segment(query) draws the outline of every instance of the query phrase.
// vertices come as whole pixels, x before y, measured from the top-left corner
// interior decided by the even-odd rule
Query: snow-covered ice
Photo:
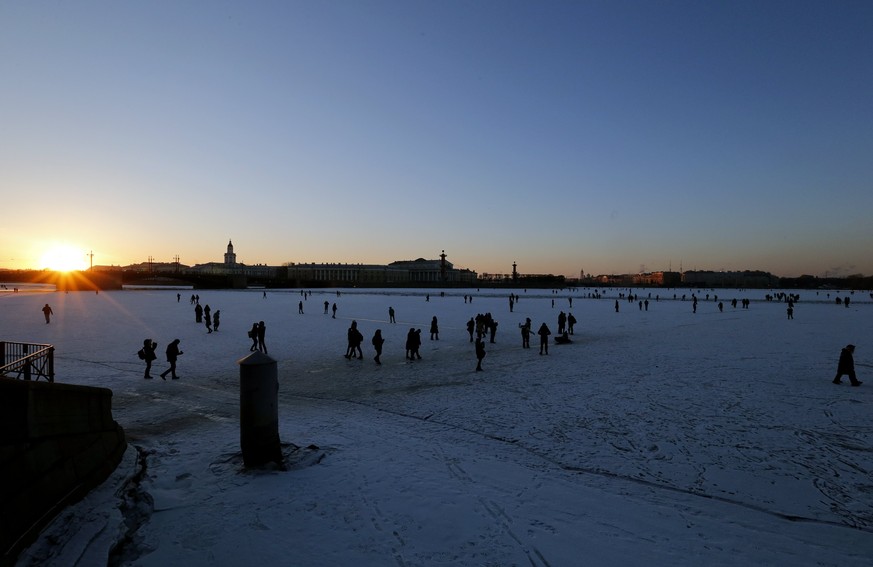
[[[703,290],[696,314],[689,301],[671,299],[691,290],[629,290],[650,301],[648,312],[623,299],[617,314],[613,304],[620,290],[602,290],[602,299],[587,298],[591,290],[449,290],[341,290],[313,290],[299,316],[300,290],[191,291],[145,290],[92,293],[0,292],[0,320],[4,339],[55,344],[57,381],[112,388],[114,417],[125,429],[131,446],[115,475],[80,503],[66,510],[19,560],[19,564],[102,565],[118,540],[113,565],[536,565],[870,565],[873,560],[873,456],[871,401],[873,397],[873,305],[867,292],[854,294],[849,308],[835,305],[834,298],[849,292],[803,291],[790,321],[784,303],[764,301],[765,290]],[[244,470],[239,445],[239,360],[249,354],[248,328],[260,319],[267,323],[266,344],[279,369],[280,434],[289,470]],[[548,324],[554,334],[561,309],[579,319],[573,345],[551,345],[548,357],[522,347],[518,326],[526,317]],[[160,343],[153,376],[167,368],[161,353],[172,339],[180,338],[179,381],[142,380],[144,364],[134,354],[148,336]],[[468,318],[489,311],[499,323],[495,344],[489,344],[481,373],[464,325]],[[861,388],[831,384],[841,347],[853,342]],[[220,331],[210,334],[194,321],[191,293],[222,313]],[[365,336],[363,360],[345,360],[346,331],[353,318]],[[404,361],[405,334],[411,327],[423,329],[422,361]],[[378,327],[386,338],[382,367],[375,365],[369,339]],[[428,341],[430,319],[439,317],[440,341]],[[39,308],[48,301],[56,315],[46,326]],[[731,298],[753,300],[749,309],[729,306]],[[336,320],[324,313],[323,301],[338,305]],[[511,291],[521,296],[512,314],[507,299]],[[395,307],[398,324],[387,323],[389,305]],[[726,304],[720,313],[713,295]]]

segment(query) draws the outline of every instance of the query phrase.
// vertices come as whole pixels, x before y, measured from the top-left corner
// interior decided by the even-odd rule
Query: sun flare
[[[84,251],[69,245],[55,245],[42,255],[40,265],[44,268],[56,271],[65,271],[83,270],[87,268],[87,264],[86,255]]]

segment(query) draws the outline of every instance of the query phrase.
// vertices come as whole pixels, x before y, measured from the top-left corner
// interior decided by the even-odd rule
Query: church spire
[[[224,256],[224,261],[225,265],[232,265],[236,264],[236,256],[233,251],[233,247],[232,240],[229,240],[227,247],[227,251]]]

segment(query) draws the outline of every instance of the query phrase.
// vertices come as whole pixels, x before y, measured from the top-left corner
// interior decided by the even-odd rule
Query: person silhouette
[[[267,355],[267,348],[265,344],[265,325],[264,321],[260,321],[257,326],[256,330],[257,344],[258,350]]]
[[[433,316],[430,327],[430,340],[439,340],[439,333],[437,317]]]
[[[179,379],[176,373],[176,364],[178,356],[184,354],[179,348],[180,339],[174,339],[168,346],[165,353],[170,366],[170,367],[159,375],[164,380],[166,380],[166,376],[169,372],[173,380]]]
[[[477,337],[475,341],[475,352],[477,360],[477,364],[476,371],[482,371],[483,369],[481,365],[483,359],[486,355],[483,338]]]
[[[522,348],[525,349],[530,348],[529,342],[530,340],[530,335],[532,331],[532,323],[530,318],[526,318],[525,323],[519,325],[521,329],[522,343]]]
[[[157,357],[155,351],[158,344],[151,339],[145,339],[141,350],[142,354],[141,356],[146,363],[146,366],[144,375],[144,379],[150,379],[154,378],[150,374],[152,363]]]
[[[250,348],[250,352],[258,349],[258,323],[253,323],[252,327],[248,333],[249,338],[251,338],[253,342]]]
[[[855,349],[855,345],[849,344],[841,350],[836,375],[833,380],[833,384],[841,384],[841,377],[844,375],[848,375],[852,386],[859,386],[863,383],[857,380],[854,368],[854,363],[853,354]]]
[[[44,313],[45,323],[48,324],[50,323],[50,318],[53,313],[52,309],[47,302],[42,309],[43,315]]]
[[[381,330],[377,329],[374,334],[371,341],[374,348],[376,354],[374,358],[376,364],[382,365],[380,359],[382,352],[382,348],[385,341],[381,334]]]
[[[544,321],[538,331],[538,335],[540,336],[540,355],[548,354],[548,337],[552,333]]]

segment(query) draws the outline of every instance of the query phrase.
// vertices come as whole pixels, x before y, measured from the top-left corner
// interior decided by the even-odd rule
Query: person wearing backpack
[[[150,374],[152,362],[157,358],[155,352],[157,345],[158,344],[150,339],[144,339],[143,346],[137,354],[140,358],[146,362],[146,366],[144,375],[144,379],[150,379],[154,378]]]

